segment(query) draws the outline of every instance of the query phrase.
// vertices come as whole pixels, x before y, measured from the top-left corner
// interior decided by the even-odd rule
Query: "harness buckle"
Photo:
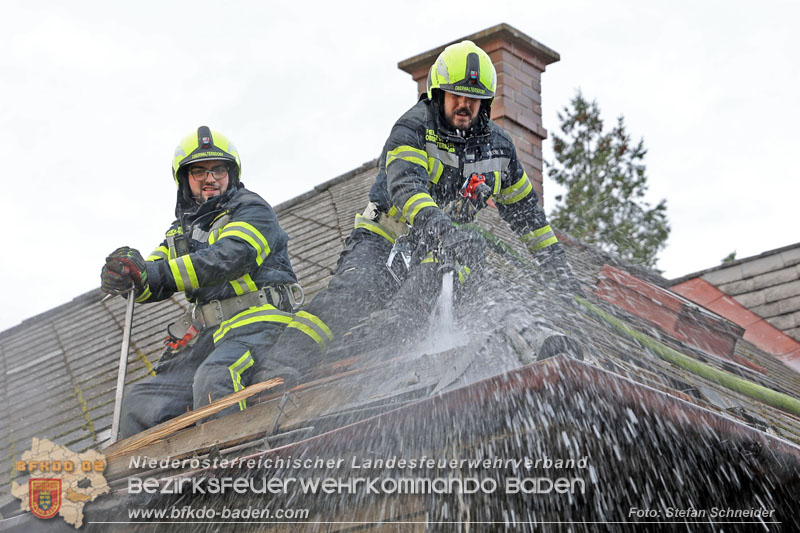
[[[215,317],[220,323],[225,320],[223,309],[220,300],[216,299],[211,301],[205,305],[212,306],[214,311],[215,311],[216,315]]]
[[[412,244],[409,232],[396,238],[395,242],[391,250],[387,260],[386,265],[390,273],[397,283],[401,284],[408,272],[410,268],[412,260]],[[399,275],[395,270],[394,264],[396,255],[402,259],[402,270]]]
[[[299,283],[295,282],[290,284],[286,286],[287,288],[288,298],[292,308],[292,312],[296,312],[302,307],[305,302],[305,295],[304,291],[302,287]],[[296,292],[299,293],[299,302],[295,294]]]

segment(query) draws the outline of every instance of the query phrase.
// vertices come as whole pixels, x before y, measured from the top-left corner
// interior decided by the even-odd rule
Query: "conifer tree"
[[[623,117],[619,117],[613,130],[605,131],[597,101],[587,101],[579,90],[569,104],[558,115],[561,133],[553,136],[555,162],[547,164],[549,177],[567,189],[564,193],[555,197],[556,204],[550,215],[550,220],[555,227],[632,262],[654,269],[658,252],[665,247],[670,230],[666,214],[666,201],[662,199],[654,208],[643,200],[648,187],[644,161],[646,150],[642,139],[635,145],[626,130]]]

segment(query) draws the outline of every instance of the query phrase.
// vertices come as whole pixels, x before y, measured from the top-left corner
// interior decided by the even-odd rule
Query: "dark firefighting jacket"
[[[396,122],[384,147],[379,163],[379,173],[370,192],[370,201],[376,204],[379,211],[415,227],[423,227],[432,216],[437,216],[436,210],[446,207],[458,199],[462,186],[474,173],[484,176],[500,215],[521,238],[531,252],[539,256],[544,250],[548,261],[555,258],[558,263],[565,262],[564,255],[542,209],[538,205],[538,196],[517,157],[514,145],[508,135],[488,117],[488,113],[482,109],[475,126],[462,136],[445,122],[436,104],[425,96]],[[369,221],[357,221],[356,226],[375,231]]]
[[[162,300],[179,291],[184,291],[189,301],[202,305],[214,300],[221,300],[259,290],[267,285],[291,284],[297,281],[288,256],[288,236],[282,229],[271,206],[257,194],[246,189],[239,183],[234,183],[225,194],[210,199],[198,207],[179,201],[176,210],[177,218],[166,233],[166,238],[146,260],[147,286],[136,302],[150,302]]]

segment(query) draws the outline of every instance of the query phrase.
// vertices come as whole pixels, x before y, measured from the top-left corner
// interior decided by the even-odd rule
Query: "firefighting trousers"
[[[326,288],[317,293],[303,311],[296,313],[295,319],[278,338],[269,355],[269,359],[306,371],[321,359],[322,355],[332,342],[373,311],[383,308],[398,289],[398,284],[392,277],[385,263],[393,245],[386,239],[363,229],[354,229],[348,238],[338,262],[336,272]]]
[[[124,395],[120,424],[120,439],[128,437],[191,410],[195,410],[240,390],[251,384],[273,377],[293,378],[296,373],[293,369],[277,368],[262,361],[280,332],[284,329],[284,324],[263,323],[245,327],[250,331],[228,336],[215,344],[214,339],[215,328],[210,328],[200,333],[195,344],[185,349],[173,359],[160,367],[157,375],[129,386]],[[216,418],[246,409],[245,399],[208,418]]]

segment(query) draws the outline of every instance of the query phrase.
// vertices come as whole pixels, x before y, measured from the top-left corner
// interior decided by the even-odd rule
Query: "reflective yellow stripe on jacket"
[[[257,291],[258,289],[255,283],[249,273],[240,278],[233,280],[229,282],[233,288],[237,296],[240,296],[247,293]]]
[[[222,228],[215,242],[224,238],[237,237],[243,240],[252,246],[256,252],[256,263],[260,266],[266,258],[270,252],[270,247],[266,238],[253,226],[247,222],[239,221],[229,223]]]
[[[429,179],[433,184],[438,184],[444,169],[443,163],[438,158],[428,156],[428,169]]]
[[[149,285],[150,284],[146,285],[144,290],[141,295],[135,298],[135,302],[139,303],[146,302],[152,295],[152,294],[149,288]]]
[[[165,246],[160,246],[152,252],[146,259],[146,261],[167,260],[169,259],[169,249]]]
[[[508,187],[501,189],[495,196],[495,202],[506,205],[515,203],[523,199],[529,195],[533,189],[532,183],[524,172],[522,177],[515,183]]]
[[[430,195],[426,193],[417,193],[409,198],[404,205],[402,211],[402,217],[412,225],[414,224],[414,220],[419,211],[425,207],[438,207],[438,206]]]
[[[548,225],[521,236],[521,241],[526,244],[527,247],[530,252],[534,252],[556,243],[559,242],[558,241],[550,225]]]
[[[354,229],[364,229],[374,233],[386,239],[393,244],[394,244],[396,238],[396,234],[384,226],[362,215],[358,214],[355,217]]]
[[[396,160],[402,160],[422,166],[428,172],[428,155],[425,151],[406,145],[401,145],[387,153],[386,162],[386,169],[393,162]]]
[[[174,259],[170,259],[168,263],[178,291],[184,291],[193,290],[199,288],[199,283],[197,277],[190,255],[184,255]]]

